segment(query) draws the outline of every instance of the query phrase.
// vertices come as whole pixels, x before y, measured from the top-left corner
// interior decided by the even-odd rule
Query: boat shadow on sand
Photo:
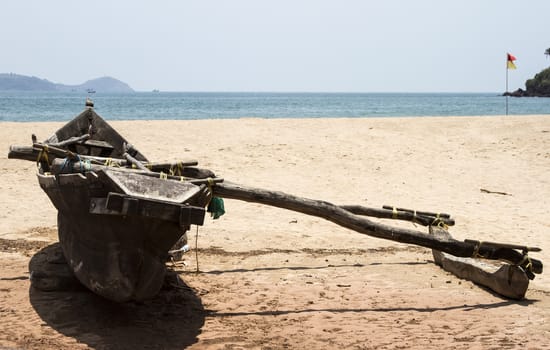
[[[200,299],[192,289],[180,280],[177,287],[172,287],[168,280],[176,281],[176,275],[168,276],[165,285],[156,297],[142,302],[115,303],[96,295],[80,285],[72,275],[63,261],[54,261],[60,255],[61,249],[59,243],[54,243],[37,252],[31,259],[29,267],[33,284],[41,287],[41,290],[31,285],[29,292],[31,305],[46,324],[58,332],[74,339],[91,347],[126,349],[149,348],[180,349],[197,342],[197,338],[205,321],[206,313]],[[52,279],[51,269],[63,270]]]

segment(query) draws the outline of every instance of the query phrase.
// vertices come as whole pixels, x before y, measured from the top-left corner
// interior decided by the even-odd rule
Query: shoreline
[[[488,115],[451,115],[447,116],[437,115],[421,115],[417,116],[413,115],[405,116],[362,116],[352,117],[348,116],[336,117],[326,117],[328,116],[313,117],[309,116],[305,117],[300,116],[296,117],[272,117],[250,116],[237,117],[217,118],[179,119],[174,118],[170,119],[110,119],[101,112],[97,112],[109,123],[120,122],[182,122],[217,121],[228,121],[251,120],[278,120],[282,121],[299,120],[321,120],[325,119],[330,120],[372,120],[403,119],[407,120],[412,119],[442,119],[497,118],[539,118],[550,117],[550,114],[512,114],[506,115],[502,114]],[[67,123],[70,119],[66,120],[26,121],[0,120],[0,124],[7,123],[21,124],[44,123]],[[74,116],[78,115],[77,112]]]

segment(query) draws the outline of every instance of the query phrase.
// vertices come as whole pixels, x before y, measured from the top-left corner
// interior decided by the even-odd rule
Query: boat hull
[[[142,215],[110,215],[93,213],[92,207],[95,199],[107,197],[112,190],[111,185],[94,172],[60,175],[38,174],[38,182],[58,210],[58,234],[65,258],[79,281],[92,291],[108,299],[118,302],[151,298],[158,293],[163,283],[169,250],[184,236],[189,225]]]

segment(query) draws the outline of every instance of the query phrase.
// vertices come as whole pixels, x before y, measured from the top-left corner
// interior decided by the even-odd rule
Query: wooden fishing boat
[[[185,181],[168,181],[160,178],[160,172],[177,169],[182,175],[184,171],[183,163],[151,165],[158,177],[143,176],[114,165],[116,160],[125,159],[125,155],[146,164],[147,160],[140,152],[131,147],[125,150],[124,145],[128,143],[93,110],[91,106],[42,143],[35,142],[33,147],[11,147],[9,158],[38,159],[38,182],[58,211],[58,229],[59,239],[66,259],[78,280],[95,293],[115,301],[142,300],[154,296],[160,289],[164,280],[165,266],[169,250],[180,248],[185,244],[187,231],[191,225],[202,225],[210,196],[208,186]],[[71,159],[70,154],[79,154]],[[173,247],[179,241],[180,247]]]
[[[509,298],[523,298],[530,279],[543,271],[543,262],[530,257],[527,253],[541,251],[536,247],[471,240],[457,241],[446,230],[455,223],[449,214],[413,210],[393,207],[371,208],[355,205],[335,205],[326,201],[303,198],[280,192],[248,187],[224,181],[208,170],[195,167],[198,162],[153,163],[131,145],[94,111],[92,102],[87,100],[87,108],[44,142],[38,142],[33,134],[33,147],[11,146],[8,157],[36,161],[38,165],[38,182],[58,210],[58,231],[60,244],[68,264],[80,282],[95,293],[117,302],[146,299],[155,295],[162,286],[168,257],[186,250],[186,233],[192,225],[203,225],[207,205],[216,217],[223,213],[220,197],[269,205],[323,218],[343,227],[370,236],[433,249],[435,262],[460,277],[469,279]],[[365,217],[406,220],[429,228],[427,233],[395,227],[371,220]],[[495,272],[478,263],[478,259],[499,260],[503,265]]]

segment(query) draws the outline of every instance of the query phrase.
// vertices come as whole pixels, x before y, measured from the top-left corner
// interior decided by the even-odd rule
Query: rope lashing
[[[471,257],[474,258],[486,258],[483,255],[479,254],[480,249],[483,244],[483,241],[478,241],[475,246]]]
[[[214,181],[213,178],[209,177],[205,180],[207,180],[207,184],[210,191],[212,191],[212,186],[214,185]]]
[[[119,163],[115,161],[111,158],[107,158],[105,161],[104,165],[108,167],[120,167]]]
[[[67,165],[68,163],[69,165],[69,158],[67,158],[69,157],[65,158],[60,172],[62,173],[63,171]]]
[[[433,226],[437,226],[443,229],[448,230],[448,226],[441,217],[441,215],[440,213],[436,213],[435,218],[431,224]],[[479,251],[479,248],[478,249]]]
[[[88,159],[82,160],[78,155],[76,156],[79,164],[79,170],[81,173],[86,172],[91,170],[91,161]]]
[[[533,266],[532,262],[530,258],[527,254],[524,254],[523,258],[517,265],[522,267],[526,270],[532,273],[533,271]],[[524,265],[527,261],[527,263],[524,267]]]
[[[41,162],[42,161],[44,161],[49,164],[48,151],[48,145],[44,145],[40,152],[39,153],[37,160],[37,164]]]
[[[175,164],[172,164],[169,171],[170,175],[175,176],[181,176],[183,173],[183,162],[180,161]]]

